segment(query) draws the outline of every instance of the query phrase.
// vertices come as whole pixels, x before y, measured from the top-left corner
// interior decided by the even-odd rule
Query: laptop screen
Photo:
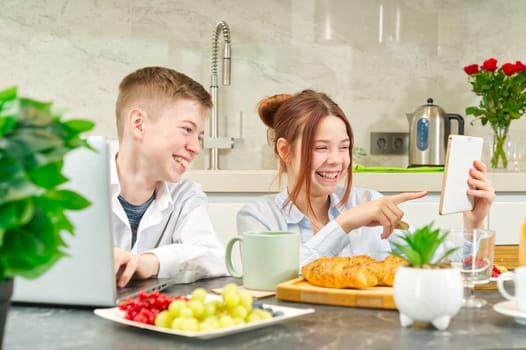
[[[75,236],[65,232],[61,235],[69,247],[65,250],[69,255],[59,260],[52,268],[37,279],[31,280],[16,277],[12,301],[17,302],[26,302],[94,306],[114,306],[116,301],[116,285],[113,270],[113,246],[111,212],[111,202],[109,160],[109,145],[103,137],[89,137],[88,141],[97,152],[84,148],[72,150],[65,156],[63,174],[70,179],[63,187],[78,192],[91,201],[91,205],[86,209],[79,211],[68,211],[66,214],[75,227]]]

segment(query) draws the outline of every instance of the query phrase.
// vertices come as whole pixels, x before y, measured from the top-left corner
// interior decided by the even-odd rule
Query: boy
[[[145,67],[129,74],[120,83],[116,109],[116,114],[119,148],[112,166],[112,202],[114,226],[114,264],[118,287],[124,287],[131,278],[142,279],[153,277],[173,277],[180,283],[188,283],[203,278],[226,275],[223,246],[216,235],[207,212],[207,199],[199,184],[180,179],[188,165],[201,151],[200,141],[203,137],[205,116],[212,105],[210,96],[203,86],[185,75],[171,69],[160,67]]]

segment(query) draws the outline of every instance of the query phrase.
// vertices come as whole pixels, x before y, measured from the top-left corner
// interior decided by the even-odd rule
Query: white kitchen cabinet
[[[237,236],[237,231],[236,216],[238,212],[244,204],[244,202],[218,202],[214,201],[214,202],[209,203],[208,211],[212,222],[217,233],[221,241],[226,245],[231,238]],[[239,245],[237,242],[232,252],[232,261],[236,269],[241,269],[241,259]]]
[[[497,235],[496,243],[504,245],[518,244],[521,232],[522,223],[526,217],[526,193],[520,194],[498,194],[495,202],[492,207],[489,218],[489,227],[495,230]]]

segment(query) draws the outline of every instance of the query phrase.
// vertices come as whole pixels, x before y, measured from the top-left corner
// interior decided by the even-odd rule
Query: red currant
[[[118,304],[118,309],[125,311],[125,319],[147,324],[154,324],[155,318],[159,312],[167,309],[173,299],[183,299],[188,300],[187,297],[179,295],[173,297],[158,291],[148,293],[143,290],[140,291],[135,299],[130,297]]]

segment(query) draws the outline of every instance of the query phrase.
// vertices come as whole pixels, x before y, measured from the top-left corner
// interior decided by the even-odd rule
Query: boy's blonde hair
[[[169,68],[161,67],[144,67],[133,72],[126,76],[121,82],[119,86],[119,93],[116,104],[116,119],[118,136],[121,140],[124,126],[123,125],[126,115],[131,108],[139,108],[147,112],[150,117],[155,118],[162,109],[166,103],[174,102],[176,99],[181,98],[195,100],[208,109],[212,107],[211,96],[202,85],[184,74]]]

